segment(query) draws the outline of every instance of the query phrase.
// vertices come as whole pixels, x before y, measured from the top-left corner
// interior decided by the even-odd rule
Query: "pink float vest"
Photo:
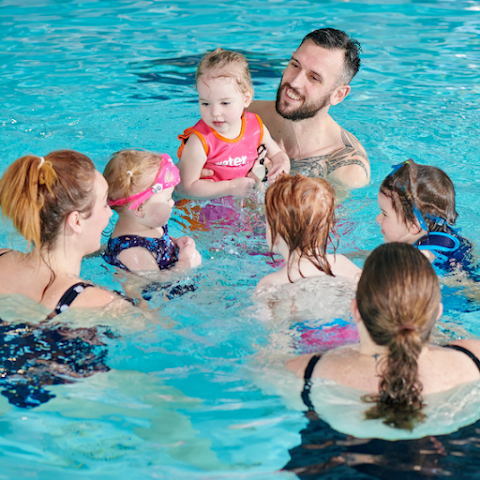
[[[260,145],[263,135],[263,124],[259,116],[246,111],[242,117],[242,125],[240,135],[235,139],[229,139],[225,138],[205,124],[204,120],[200,120],[196,125],[185,130],[183,134],[177,137],[182,143],[177,152],[178,158],[180,159],[186,142],[192,134],[196,134],[202,142],[207,158],[204,168],[213,169],[214,175],[206,178],[216,181],[230,180],[240,177],[245,177],[253,165],[258,155],[257,150]]]

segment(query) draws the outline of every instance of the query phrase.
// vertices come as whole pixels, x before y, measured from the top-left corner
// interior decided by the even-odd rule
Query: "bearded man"
[[[361,48],[360,43],[351,38],[344,32],[329,28],[324,28],[309,33],[292,56],[284,72],[277,94],[276,101],[254,101],[248,109],[260,116],[275,140],[291,159],[291,173],[300,173],[313,177],[322,177],[351,188],[362,187],[370,181],[370,163],[364,148],[356,137],[336,123],[329,114],[329,108],[342,102],[351,91],[350,82],[358,71],[360,66],[359,52]]]

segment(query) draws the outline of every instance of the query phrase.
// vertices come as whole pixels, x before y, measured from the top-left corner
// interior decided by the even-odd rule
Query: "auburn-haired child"
[[[114,154],[105,169],[104,174],[109,186],[108,195],[108,203],[118,214],[118,219],[103,256],[108,263],[128,271],[161,270],[172,267],[176,270],[197,266],[201,263],[201,257],[192,238],[186,236],[175,238],[169,236],[167,224],[170,217],[174,203],[172,196],[174,188],[180,181],[178,169],[173,163],[169,155],[135,150],[123,150]]]
[[[288,156],[280,149],[258,116],[245,110],[250,104],[253,98],[253,88],[247,60],[240,53],[219,49],[205,54],[198,67],[196,74],[196,83],[199,99],[201,119],[196,125],[187,129],[178,137],[182,143],[178,151],[180,175],[182,181],[178,188],[179,193],[185,197],[206,199],[227,196],[244,197],[251,193],[256,180],[263,180],[265,169],[260,166],[258,158],[262,150],[266,149],[267,155],[266,162],[272,164],[267,176],[269,181],[274,181],[281,172],[290,172],[290,162]],[[213,176],[202,177],[202,169],[213,170]],[[254,172],[249,173],[254,166]]]
[[[258,283],[257,288],[266,284],[281,284],[292,283],[302,278],[321,275],[339,276],[357,280],[362,270],[343,255],[333,254],[327,254],[327,244],[334,226],[335,191],[332,185],[323,179],[306,177],[299,174],[292,176],[283,174],[267,189],[265,203],[267,230],[267,242],[272,252],[280,254],[285,262],[285,266],[278,271],[266,276]]]
[[[381,212],[376,219],[380,226],[385,242],[399,242],[411,244],[423,252],[435,265],[448,270],[460,265],[465,267],[465,256],[472,248],[472,244],[467,240],[459,236],[452,227],[455,223],[458,215],[455,209],[455,191],[453,183],[446,173],[434,166],[420,165],[410,159],[402,163],[394,166],[392,171],[382,182],[378,196],[378,202]]]

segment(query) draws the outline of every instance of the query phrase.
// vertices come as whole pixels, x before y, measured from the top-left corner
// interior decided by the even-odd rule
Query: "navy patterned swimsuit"
[[[178,259],[177,249],[172,239],[168,234],[168,228],[166,224],[163,228],[165,234],[160,238],[153,238],[134,235],[126,235],[109,239],[106,250],[103,254],[104,259],[112,265],[128,271],[130,270],[119,260],[118,255],[124,250],[129,248],[138,247],[145,248],[153,254],[160,269],[165,269],[171,267]]]

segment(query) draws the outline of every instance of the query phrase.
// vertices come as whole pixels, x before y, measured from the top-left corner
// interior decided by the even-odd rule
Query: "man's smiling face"
[[[294,53],[284,72],[277,94],[276,109],[281,116],[289,120],[297,121],[313,117],[322,109],[330,105],[330,100],[333,93],[341,83],[344,61],[344,51],[339,49],[328,49],[318,46],[311,40],[306,40]]]

